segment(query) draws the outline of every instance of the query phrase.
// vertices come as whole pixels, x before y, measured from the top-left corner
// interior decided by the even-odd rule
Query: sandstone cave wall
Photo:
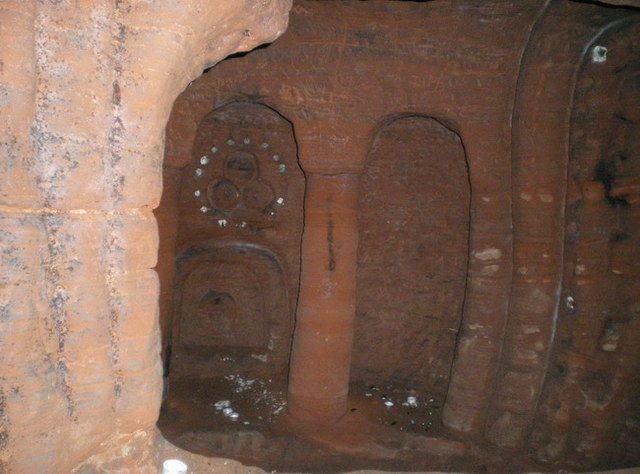
[[[289,0],[244,4],[233,1],[144,2],[140,1],[43,2],[6,0],[0,3],[0,84],[1,148],[0,208],[2,257],[0,261],[0,366],[0,469],[18,472],[65,472],[94,454],[96,464],[112,455],[142,463],[136,469],[151,461],[132,448],[122,450],[129,442],[149,446],[159,409],[161,389],[158,318],[158,277],[153,269],[158,255],[157,224],[150,210],[158,205],[161,193],[164,128],[175,97],[201,71],[227,55],[276,38],[286,28]]]
[[[415,341],[410,319],[405,326],[391,317],[412,312],[400,306],[412,297],[412,289],[399,289],[407,298],[392,298],[388,309],[371,318],[365,288],[378,277],[381,287],[403,286],[390,271],[387,277],[361,260],[351,379],[369,381],[410,374],[442,398],[444,424],[460,433],[504,447],[533,449],[541,462],[568,461],[584,466],[606,461],[620,440],[635,446],[633,400],[637,314],[636,281],[634,270],[612,268],[609,261],[638,260],[633,251],[633,206],[623,212],[612,204],[611,181],[635,175],[631,164],[604,179],[597,171],[611,160],[583,124],[609,120],[590,111],[595,105],[634,124],[633,112],[622,112],[615,91],[622,78],[634,84],[638,16],[634,10],[604,8],[572,2],[433,2],[428,6],[405,2],[298,2],[294,5],[289,31],[271,47],[225,61],[193,84],[177,99],[168,127],[167,155],[173,166],[184,167],[193,157],[192,148],[199,122],[213,110],[235,102],[261,103],[275,110],[293,122],[300,162],[307,176],[349,173],[360,176],[359,245],[367,245],[367,236],[393,218],[393,195],[385,199],[383,183],[367,188],[367,177],[375,172],[376,139],[405,120],[430,120],[458,139],[464,154],[456,161],[440,148],[430,153],[451,161],[451,174],[462,158],[467,174],[458,172],[464,186],[444,188],[459,205],[469,197],[467,229],[464,225],[464,211],[441,201],[458,218],[444,227],[469,247],[460,265],[466,275],[465,287],[423,330],[424,341]],[[572,214],[592,199],[598,202],[585,226],[600,226],[621,219],[624,237],[604,237],[597,251],[586,227],[575,254],[566,240],[583,218]],[[386,149],[390,162],[402,162],[381,178],[398,173],[397,181],[410,182],[411,172],[400,169],[427,151],[399,143]],[[379,267],[401,263],[415,239],[386,240],[379,236],[372,250],[389,251]],[[619,130],[612,125],[598,130],[599,142],[607,143],[634,128]],[[368,191],[380,192],[375,212],[367,214]],[[594,157],[576,173],[574,162],[585,152]],[[582,96],[595,83],[603,83],[600,95]],[[424,196],[427,180],[424,188],[409,185],[408,195]],[[596,46],[608,50],[607,62],[598,61]],[[429,379],[421,381],[419,370],[426,366]],[[628,139],[615,147],[630,150]],[[433,242],[430,257],[441,255]],[[586,310],[596,298],[599,309]],[[412,354],[411,343],[425,351]],[[591,290],[597,286],[603,293],[598,298]],[[602,257],[587,257],[591,250]],[[559,339],[555,330],[568,333]]]
[[[605,9],[568,1],[530,2],[429,2],[429,15],[413,15],[411,2],[299,3],[294,12],[299,19],[315,14],[327,21],[313,23],[295,22],[288,37],[274,47],[223,63],[203,81],[178,100],[170,129],[180,138],[167,143],[167,153],[188,161],[198,124],[212,109],[234,101],[264,102],[293,123],[305,172],[362,171],[378,127],[399,115],[422,115],[435,118],[462,139],[469,168],[471,196],[469,270],[460,332],[447,395],[445,421],[451,428],[507,446],[530,443],[544,460],[598,458],[617,449],[632,461],[638,445],[637,398],[637,276],[634,270],[637,214],[625,188],[608,186],[617,178],[634,178],[633,166],[619,176],[604,167],[600,182],[592,178],[593,161],[569,154],[569,150],[634,150],[616,121],[596,132],[587,128],[593,103],[610,103],[611,94],[594,95],[580,108],[580,101],[596,83],[628,92],[638,75],[633,69],[638,21],[633,10]],[[1,152],[0,205],[2,257],[0,261],[0,468],[26,472],[65,471],[94,454],[93,465],[151,462],[131,446],[148,446],[157,415],[161,389],[158,322],[157,225],[151,211],[160,202],[164,128],[176,95],[205,68],[227,55],[272,40],[284,31],[290,2],[273,0],[242,5],[235,1],[137,2],[4,1],[0,3],[0,148]],[[175,253],[170,238],[160,252],[160,281],[170,281],[171,266],[164,258]],[[608,65],[592,73],[594,45],[609,47]],[[595,322],[583,303],[604,283]],[[605,240],[598,232],[603,220],[615,219],[620,228]],[[633,129],[639,121],[614,102],[615,112]],[[361,27],[349,32],[335,29],[346,17]],[[375,17],[392,14],[394,27],[387,31]],[[592,243],[600,260],[579,261]],[[618,198],[631,204],[619,212],[606,207]],[[575,229],[599,239],[570,241]],[[157,218],[168,230],[176,213]],[[576,294],[560,294],[560,288],[579,288]],[[354,375],[367,368],[361,360],[354,367]],[[166,190],[179,188],[169,175]]]
[[[164,317],[168,331],[164,341],[171,354],[166,361],[171,364],[172,375],[224,375],[240,370],[248,376],[256,371],[279,381],[280,388],[285,389],[299,286],[305,179],[298,163],[296,142],[291,124],[274,110],[259,104],[236,102],[214,110],[200,123],[190,159],[186,165],[176,169],[174,157],[168,155],[165,164],[166,176],[180,175],[180,188],[175,206],[180,221],[160,238],[171,240],[175,251],[175,273],[166,290],[174,296],[162,310],[173,317]],[[157,211],[163,213],[165,208],[162,204]]]

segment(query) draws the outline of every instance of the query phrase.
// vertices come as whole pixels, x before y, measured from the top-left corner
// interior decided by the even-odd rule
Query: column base
[[[383,426],[376,420],[373,413],[368,413],[366,404],[354,397],[349,397],[349,410],[337,420],[324,422],[320,420],[302,419],[289,412],[282,416],[279,421],[278,431],[282,432],[324,448],[332,452],[371,459],[393,459],[397,458],[402,447],[401,439],[399,439],[397,430]]]

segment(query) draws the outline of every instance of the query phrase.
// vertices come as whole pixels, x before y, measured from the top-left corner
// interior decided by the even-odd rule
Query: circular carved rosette
[[[222,211],[231,211],[237,207],[240,202],[240,192],[231,180],[223,180],[216,182],[212,182],[208,185],[207,192],[207,198],[212,208],[221,210]]]
[[[270,144],[256,142],[249,137],[239,140],[231,138],[222,143],[207,144],[208,153],[199,157],[193,168],[191,175],[191,193],[199,213],[207,217],[216,219],[220,227],[232,226],[243,229],[269,226],[278,216],[279,211],[284,207],[286,200],[287,167],[280,155],[272,151]]]
[[[243,195],[242,199],[243,203],[247,208],[265,212],[266,210],[274,200],[274,193],[271,187],[267,184],[261,181],[256,180],[246,185],[243,191]]]

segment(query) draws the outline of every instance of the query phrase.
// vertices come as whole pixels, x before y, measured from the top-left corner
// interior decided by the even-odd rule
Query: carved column
[[[355,311],[358,232],[357,221],[358,183],[361,166],[365,156],[366,140],[361,138],[356,144],[352,138],[325,140],[329,143],[316,143],[319,138],[340,136],[335,129],[318,134],[317,127],[296,125],[299,135],[301,163],[307,174],[307,184],[305,200],[305,224],[302,242],[302,259],[301,280],[292,353],[289,386],[289,412],[295,418],[303,420],[330,423],[337,421],[347,410],[347,403]],[[367,137],[368,133],[354,134],[354,136]]]
[[[355,297],[358,237],[357,228],[357,189],[358,175],[352,174],[330,175],[311,174],[308,179],[305,206],[305,227],[303,235],[301,284],[292,357],[289,390],[290,413],[299,418],[318,418],[329,421],[338,419],[346,412],[355,310]]]

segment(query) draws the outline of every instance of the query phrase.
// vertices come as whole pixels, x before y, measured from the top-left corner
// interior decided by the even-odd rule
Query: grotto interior
[[[293,471],[381,468],[390,470],[543,469],[551,463],[580,469],[636,465],[631,448],[613,452],[619,441],[635,443],[631,400],[640,340],[629,331],[638,326],[637,273],[638,218],[632,203],[640,170],[637,123],[640,83],[638,25],[634,11],[563,2],[548,5],[495,2],[368,2],[298,1],[293,7],[287,32],[272,45],[225,60],[194,81],[176,100],[167,128],[163,198],[156,212],[160,228],[161,302],[166,395],[158,426],[166,438],[182,448],[208,456],[225,456],[266,469]],[[615,413],[628,424],[601,420],[604,413]]]
[[[191,472],[341,472],[357,470],[503,472],[587,471],[640,468],[640,2],[552,0],[301,0],[70,1],[0,0],[0,162],[0,472],[158,472],[166,458],[184,459]]]

